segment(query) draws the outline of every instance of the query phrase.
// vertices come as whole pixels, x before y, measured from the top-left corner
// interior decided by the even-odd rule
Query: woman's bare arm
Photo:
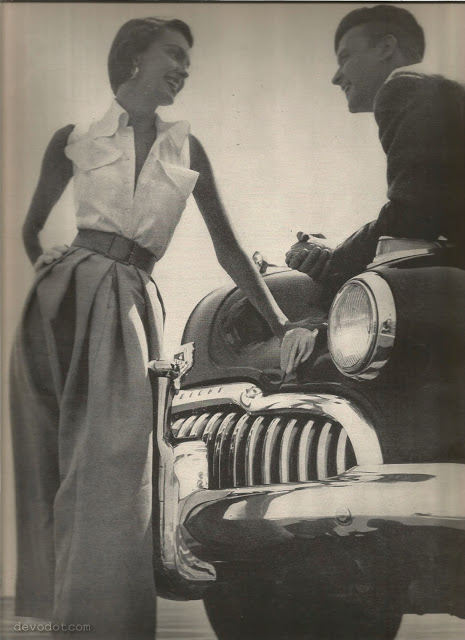
[[[201,144],[195,137],[191,135],[191,168],[200,173],[193,194],[199,209],[205,221],[214,245],[215,250],[219,263],[243,291],[269,324],[274,334],[281,337],[285,332],[288,320],[277,304],[254,264],[241,247],[222,203],[215,183],[211,166],[207,156]]]
[[[39,240],[39,233],[43,228],[52,209],[63,193],[73,174],[72,162],[65,156],[64,152],[69,136],[75,125],[69,125],[57,131],[52,138],[44,154],[39,180],[23,226],[23,240],[27,254],[33,264],[43,252]]]

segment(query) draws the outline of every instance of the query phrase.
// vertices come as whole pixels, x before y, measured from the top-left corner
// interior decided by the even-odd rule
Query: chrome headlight
[[[348,281],[339,291],[334,300],[330,311],[328,323],[328,341],[330,353],[338,369],[347,376],[364,379],[375,378],[388,359],[395,339],[396,315],[394,299],[390,288],[386,281],[376,272],[367,272]]]

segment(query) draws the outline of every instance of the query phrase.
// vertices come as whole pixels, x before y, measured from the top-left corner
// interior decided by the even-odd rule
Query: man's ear
[[[398,46],[398,42],[396,37],[391,34],[387,34],[381,38],[376,45],[379,51],[380,60],[385,61],[389,61],[393,57],[397,50]]]

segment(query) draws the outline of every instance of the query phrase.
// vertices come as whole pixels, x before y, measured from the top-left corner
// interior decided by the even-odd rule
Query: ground
[[[160,599],[158,605],[159,618],[157,640],[215,640],[215,636],[208,622],[201,603],[197,602],[180,603]],[[465,636],[465,621],[448,615],[427,615],[423,616],[405,615],[398,635],[396,640],[462,640]],[[46,640],[53,639],[53,635],[42,632],[26,631],[19,632],[14,630],[14,626],[18,621],[31,623],[31,619],[13,617],[13,598],[3,598],[2,603],[2,623],[0,637],[4,640],[16,640],[23,638],[30,640]]]

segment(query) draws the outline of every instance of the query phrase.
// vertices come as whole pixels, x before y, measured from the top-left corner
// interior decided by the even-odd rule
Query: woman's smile
[[[155,104],[160,105],[171,104],[178,93],[182,90],[185,80],[188,76],[187,69],[190,63],[189,54],[189,44],[182,34],[167,29],[158,36],[142,55],[139,62],[139,72],[135,82],[131,87],[134,92],[142,91],[143,95],[151,95]]]
[[[175,95],[182,89],[183,83],[183,79],[179,78],[177,78],[171,75],[169,77],[168,75],[164,77],[165,82],[173,91]]]

